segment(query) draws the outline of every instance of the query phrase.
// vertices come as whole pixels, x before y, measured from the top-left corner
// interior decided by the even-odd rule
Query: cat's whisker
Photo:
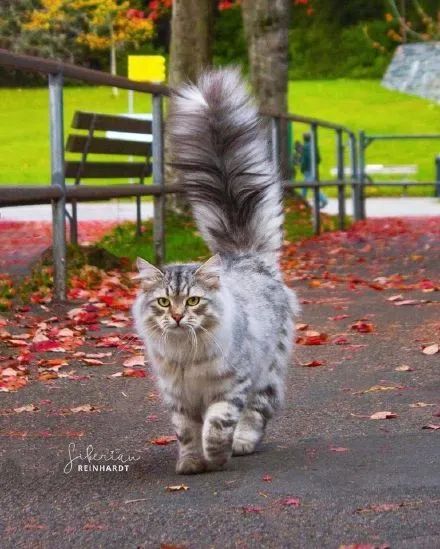
[[[222,347],[215,338],[212,333],[211,333],[202,326],[200,325],[199,327],[211,340],[217,347],[220,352],[223,359],[225,359],[225,355]]]
[[[191,345],[193,349],[193,353],[191,359],[192,363],[195,359],[197,354],[198,348],[198,341],[196,333],[193,327],[189,324],[188,325],[191,341]]]

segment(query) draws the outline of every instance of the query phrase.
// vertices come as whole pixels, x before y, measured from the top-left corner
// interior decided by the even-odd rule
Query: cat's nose
[[[184,315],[179,313],[172,313],[171,315],[172,317],[176,322],[179,326],[179,324]]]

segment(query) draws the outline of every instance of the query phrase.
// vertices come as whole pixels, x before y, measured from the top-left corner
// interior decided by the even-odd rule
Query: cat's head
[[[201,265],[195,264],[172,265],[159,269],[141,258],[136,261],[139,272],[138,278],[141,282],[142,302],[141,314],[143,327],[149,330],[150,334],[159,336],[165,332],[176,335],[187,333],[193,330],[202,332],[211,329],[218,324],[222,309],[220,296],[221,284],[221,259],[217,254]]]

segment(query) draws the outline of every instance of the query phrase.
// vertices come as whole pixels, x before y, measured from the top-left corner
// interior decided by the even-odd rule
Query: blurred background
[[[292,0],[262,1],[176,0],[172,18],[173,0],[2,0],[0,7],[0,47],[16,52],[52,58],[124,76],[128,76],[128,57],[133,54],[163,56],[165,60],[164,78],[174,85],[185,77],[194,78],[201,66],[239,64],[250,77],[262,106],[328,120],[373,134],[402,133],[434,133],[440,131],[440,112],[438,91],[412,90],[411,94],[399,92],[399,82],[384,86],[382,82],[398,46],[439,44],[440,12],[438,0],[349,0]],[[0,184],[47,184],[49,176],[48,107],[45,77],[0,68]],[[367,163],[373,165],[375,181],[405,178],[430,182],[435,176],[435,157],[439,150],[439,141],[384,141],[369,146]],[[124,114],[128,109],[128,92],[68,82],[65,92],[65,125],[67,133],[75,110]],[[320,137],[321,177],[330,179],[335,167],[333,134]],[[131,106],[139,113],[151,111],[150,96],[136,93]],[[393,195],[402,193],[401,188],[375,186],[367,191],[374,195]],[[259,46],[258,27],[271,26],[271,44]],[[432,195],[432,187],[419,186],[406,189],[410,195]],[[299,128],[290,141],[301,140],[304,129]],[[437,62],[435,87],[439,88],[440,68]],[[279,51],[284,48],[288,57],[287,67]],[[265,87],[264,78],[279,80]],[[400,89],[408,89],[407,74]],[[393,170],[374,166],[398,166]],[[286,94],[283,79],[288,81]]]

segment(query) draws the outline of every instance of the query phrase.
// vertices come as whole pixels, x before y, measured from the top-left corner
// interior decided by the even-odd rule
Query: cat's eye
[[[200,297],[192,296],[187,299],[186,304],[189,306],[194,306],[198,305],[200,301]]]
[[[170,300],[168,298],[160,297],[159,296],[158,301],[157,299],[158,303],[161,307],[169,307],[170,305]]]

